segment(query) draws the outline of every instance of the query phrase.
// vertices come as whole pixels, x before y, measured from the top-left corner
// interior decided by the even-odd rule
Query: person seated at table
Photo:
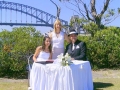
[[[79,40],[78,41],[77,35],[78,37],[78,33],[73,29],[71,30],[70,31],[68,35],[71,41],[71,43],[67,45],[65,50],[64,55],[67,53],[71,56],[72,60],[86,60],[86,43]]]
[[[38,46],[36,49],[35,54],[34,52],[33,58],[34,62],[42,60],[51,60],[52,59],[52,55],[51,52],[52,54],[51,41],[49,36],[45,36],[43,39],[43,43],[42,46]]]

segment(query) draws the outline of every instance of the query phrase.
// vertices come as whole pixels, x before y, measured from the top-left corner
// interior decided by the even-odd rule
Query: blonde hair
[[[56,24],[60,24],[58,25],[62,26],[61,21],[58,19],[56,19],[54,23],[54,29],[56,32]],[[61,32],[61,27],[60,30]]]

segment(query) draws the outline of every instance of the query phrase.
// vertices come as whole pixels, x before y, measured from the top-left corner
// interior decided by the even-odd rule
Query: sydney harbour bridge
[[[54,21],[56,20],[57,16],[52,15],[42,10],[35,8],[31,6],[26,5],[18,3],[5,1],[0,1],[0,25],[16,26],[40,26],[49,27],[53,28]],[[59,18],[63,26],[67,26],[63,28],[67,30],[64,31],[67,33],[70,31],[68,29],[72,27],[69,27],[68,23],[69,22]],[[82,33],[86,31],[79,25],[76,26],[75,24],[74,27],[78,33],[81,33],[82,30]]]
[[[21,26],[41,26],[52,27],[53,29],[53,24],[56,18],[57,17],[46,12],[39,9],[35,8],[31,6],[26,5],[12,2],[4,1],[0,1],[0,25],[8,25],[12,26],[16,25]],[[68,24],[68,22],[64,20],[60,19],[60,20],[62,24],[63,25],[67,26]],[[24,14],[24,19],[23,17]],[[4,20],[3,18],[4,16]],[[9,17],[9,21],[8,19]],[[19,18],[19,22],[18,20]]]

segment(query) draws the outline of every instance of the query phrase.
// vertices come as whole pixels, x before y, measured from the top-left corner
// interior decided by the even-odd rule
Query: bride
[[[33,58],[34,62],[42,60],[51,60],[52,59],[52,55],[51,52],[52,52],[51,48],[51,44],[50,37],[46,36],[45,36],[43,40],[43,42],[42,46],[38,46],[36,49],[35,54],[34,52]]]

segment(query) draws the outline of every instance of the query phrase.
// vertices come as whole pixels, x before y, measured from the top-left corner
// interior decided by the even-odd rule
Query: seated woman
[[[51,44],[50,37],[46,36],[45,36],[43,40],[43,42],[42,46],[38,46],[36,49],[35,54],[34,52],[33,58],[34,62],[41,61],[45,60],[45,62],[51,60],[52,59],[52,55],[51,52],[52,52],[51,48]],[[40,85],[40,83],[36,83],[37,82],[41,81],[41,78],[39,78],[41,75],[41,73],[37,71],[41,70],[41,68],[45,68],[42,66],[45,66],[40,64],[34,63],[33,64],[30,74],[30,88],[29,86],[30,90],[46,90],[44,89],[39,89],[45,87],[44,86],[44,84],[45,83],[41,83],[42,85],[41,86],[43,86],[43,87],[40,87]]]
[[[36,49],[35,54],[34,52],[33,58],[34,62],[42,60],[48,60],[52,59],[52,55],[51,52],[52,52],[51,48],[51,44],[50,37],[46,36],[45,36],[43,40],[43,42],[42,46],[38,46]]]

